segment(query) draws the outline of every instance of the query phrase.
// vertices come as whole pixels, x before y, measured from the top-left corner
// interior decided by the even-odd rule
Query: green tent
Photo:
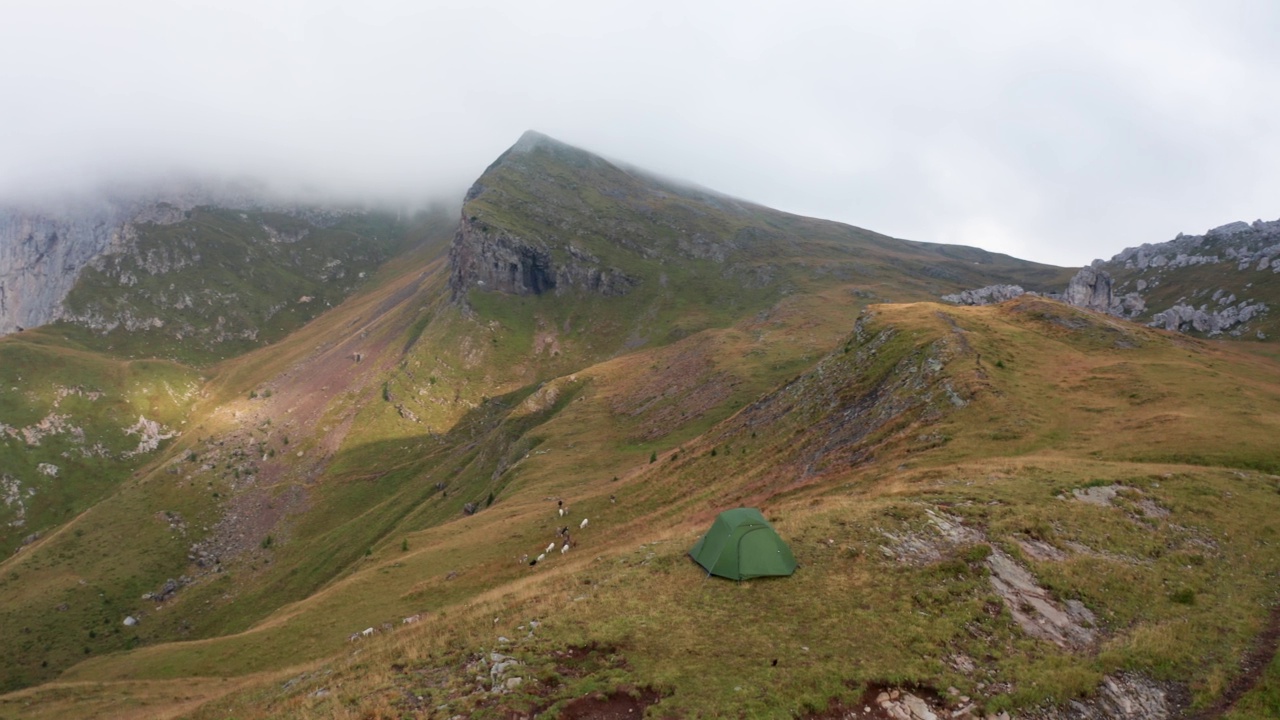
[[[756,508],[739,508],[720,513],[707,532],[690,551],[690,556],[710,574],[737,580],[766,576],[790,576],[798,566],[789,548]]]

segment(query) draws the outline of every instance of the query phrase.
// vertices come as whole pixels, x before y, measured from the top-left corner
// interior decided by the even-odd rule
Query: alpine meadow
[[[1057,720],[1280,718],[1280,453],[1280,222],[1235,223],[1125,250],[1082,269],[1050,266],[972,247],[903,240],[837,222],[789,214],[602,157],[530,130],[482,172],[462,197],[414,213],[189,192],[116,205],[109,216],[0,211],[0,234],[63,269],[8,279],[0,315],[0,671],[0,718],[709,718]],[[39,296],[33,279],[63,274]]]

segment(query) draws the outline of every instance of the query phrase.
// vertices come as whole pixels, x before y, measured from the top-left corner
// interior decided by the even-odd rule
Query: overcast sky
[[[969,244],[1045,262],[1076,266],[1142,242],[1157,242],[1231,221],[1280,218],[1280,7],[1272,2],[841,2],[500,2],[219,0],[215,2],[0,0],[0,197],[174,170],[261,177],[286,186],[306,185],[366,198],[423,199],[444,192],[458,197],[491,160],[530,127],[601,154],[780,209],[846,222],[900,237]]]

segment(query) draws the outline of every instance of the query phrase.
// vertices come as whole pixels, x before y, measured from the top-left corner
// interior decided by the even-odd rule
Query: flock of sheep
[[[369,638],[380,631],[376,628],[371,626],[361,631],[351,634],[348,639],[349,642],[355,642],[365,638]],[[423,614],[419,613],[402,619],[402,624],[406,625],[415,623],[421,620]],[[382,631],[388,631],[392,630],[394,626],[390,623],[383,623],[381,627]]]
[[[534,566],[544,561],[548,555],[554,553],[557,547],[562,555],[568,552],[576,543],[571,536],[569,526],[565,525],[556,530],[556,539],[549,543],[535,558],[531,558],[526,554],[519,559],[519,563]],[[349,639],[351,642],[370,637],[379,631],[375,627],[369,627],[362,631],[352,634]],[[562,519],[570,515],[570,508],[565,505],[562,499],[557,499],[557,518]],[[421,614],[403,618],[403,624],[411,624],[421,619]],[[589,524],[589,518],[583,518],[578,526],[579,531],[587,528]],[[382,629],[389,630],[393,627],[390,623],[384,623]],[[611,501],[616,503],[616,498],[611,496]]]
[[[535,566],[541,562],[559,546],[559,550],[562,555],[568,552],[570,548],[576,544],[571,536],[569,526],[564,526],[556,531],[557,538],[551,542],[547,546],[536,558],[530,559],[529,555],[524,555],[518,560],[522,564],[526,563],[530,566]],[[562,519],[570,515],[570,510],[561,499],[557,499],[557,519]],[[589,519],[583,518],[579,525],[579,529],[585,529],[589,523]]]

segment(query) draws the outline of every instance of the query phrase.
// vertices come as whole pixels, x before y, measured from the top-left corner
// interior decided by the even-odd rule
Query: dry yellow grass
[[[996,308],[945,308],[930,304],[879,307],[846,352],[839,347],[847,308],[807,306],[763,335],[749,323],[692,336],[666,348],[620,357],[576,373],[573,400],[551,412],[518,405],[512,412],[537,418],[538,449],[515,464],[499,502],[485,511],[432,527],[393,533],[355,570],[235,635],[156,646],[87,661],[66,674],[66,693],[57,708],[88,708],[149,678],[237,676],[229,696],[205,687],[174,711],[202,716],[392,717],[418,694],[458,711],[490,712],[487,696],[464,693],[463,665],[502,636],[542,681],[559,678],[551,695],[517,694],[508,701],[528,707],[599,689],[646,685],[668,692],[663,711],[706,717],[723,706],[771,717],[824,705],[829,697],[853,698],[871,681],[953,685],[978,698],[983,676],[966,675],[947,664],[952,655],[991,653],[986,670],[1013,689],[987,699],[991,708],[1058,700],[1088,692],[1104,674],[1125,668],[1188,683],[1198,702],[1207,702],[1228,680],[1275,593],[1266,579],[1280,568],[1268,521],[1280,507],[1265,448],[1280,416],[1280,377],[1270,359],[1081,314],[1053,303],[1039,301]],[[1024,562],[1058,597],[1080,599],[1098,615],[1107,638],[1094,653],[1075,654],[1026,638],[992,600],[982,568],[958,555],[938,565],[901,566],[883,557],[884,532],[926,532],[925,508],[951,513]],[[803,565],[790,580],[737,584],[706,579],[684,556],[715,510],[739,498],[761,502]],[[644,397],[672,365],[733,378],[742,406],[682,407],[682,394],[668,399],[682,419],[655,440],[640,441],[647,417],[617,410]],[[806,412],[836,413],[874,395],[864,414],[888,408],[885,425],[821,457],[867,448],[844,465],[814,461],[830,428],[809,422]],[[594,643],[616,649],[628,664],[581,677],[564,676],[547,658],[564,648]],[[573,524],[590,517],[573,551],[532,568],[516,561],[543,548],[561,524],[553,497],[567,500]],[[1134,488],[1111,509],[1065,500],[1073,489],[1103,483]],[[1077,545],[1096,552],[1053,562],[1021,556],[1016,541],[1032,537],[1066,550]],[[831,357],[752,404],[767,388],[770,366],[809,366],[823,344],[837,346]],[[313,661],[305,680],[285,691],[254,674]],[[392,621],[395,631],[352,644],[348,634]],[[1171,513],[1165,519],[1143,519],[1134,504],[1142,498]],[[879,332],[889,332],[879,355],[858,353]],[[966,405],[956,408],[940,390],[943,378]],[[517,628],[534,617],[544,624],[531,639]],[[401,626],[398,618],[424,611],[422,623]],[[440,673],[440,687],[420,685],[423,674]],[[898,382],[933,372],[934,384]]]

